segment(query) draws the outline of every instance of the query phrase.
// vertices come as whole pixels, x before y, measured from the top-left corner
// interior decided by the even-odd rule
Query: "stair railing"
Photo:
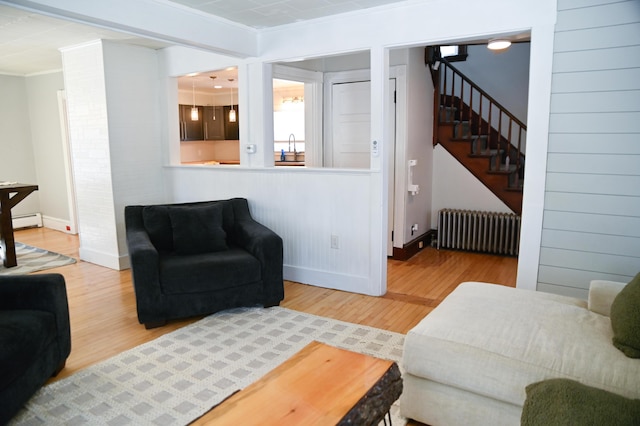
[[[439,106],[457,109],[457,113],[450,115],[448,122],[456,120],[469,122],[471,134],[488,135],[488,146],[496,146],[500,149],[505,148],[505,161],[508,157],[510,164],[519,170],[524,160],[524,151],[526,143],[527,126],[486,92],[444,58],[441,58],[441,65],[432,75],[439,80],[440,84],[435,86],[437,104],[434,135],[437,135],[437,125],[444,120],[439,112]]]

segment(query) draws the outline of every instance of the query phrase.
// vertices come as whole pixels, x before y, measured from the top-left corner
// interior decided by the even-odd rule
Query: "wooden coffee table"
[[[314,341],[258,381],[233,395],[191,424],[196,425],[309,425],[375,425],[384,419],[392,404],[402,393],[402,379],[396,363],[333,347]]]

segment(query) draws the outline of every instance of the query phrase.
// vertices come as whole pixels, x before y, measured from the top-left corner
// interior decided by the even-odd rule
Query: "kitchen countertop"
[[[302,161],[275,161],[275,165],[278,166],[304,166],[306,162]]]

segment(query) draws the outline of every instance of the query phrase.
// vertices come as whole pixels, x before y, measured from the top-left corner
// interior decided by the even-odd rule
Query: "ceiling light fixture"
[[[237,118],[236,111],[234,110],[233,97],[233,89],[230,84],[231,107],[231,108],[229,112],[229,122],[236,122]],[[230,77],[229,82],[233,82],[235,80],[231,78]]]
[[[195,81],[192,81],[192,89],[193,101],[193,105],[191,111],[191,120],[194,121],[198,121],[199,117],[198,109],[195,105]]]
[[[507,48],[512,44],[509,40],[501,39],[493,39],[495,40],[490,40],[487,46],[488,49],[493,50],[503,50]]]

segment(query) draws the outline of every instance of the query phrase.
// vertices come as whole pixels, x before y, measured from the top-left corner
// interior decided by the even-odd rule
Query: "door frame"
[[[395,65],[389,67],[389,79],[395,79],[395,127],[389,131],[390,145],[394,148],[387,151],[389,153],[388,196],[389,204],[388,208],[387,251],[388,256],[392,256],[394,247],[402,248],[403,246],[400,230],[404,229],[405,217],[405,202],[403,177],[406,172],[405,164],[407,137],[407,88],[406,65]],[[332,89],[332,84],[350,83],[371,80],[370,69],[363,69],[351,71],[325,73],[324,96],[325,100],[324,107],[324,132],[325,138],[324,155],[325,167],[333,167],[327,163],[333,157],[331,149],[332,145],[332,134],[331,129],[333,124],[331,119]]]
[[[68,203],[69,219],[68,229],[62,231],[73,234],[79,234],[78,228],[76,196],[73,166],[71,155],[71,143],[69,135],[66,93],[64,90],[57,90],[58,107],[61,135],[63,158],[63,162],[65,173],[65,179]]]

